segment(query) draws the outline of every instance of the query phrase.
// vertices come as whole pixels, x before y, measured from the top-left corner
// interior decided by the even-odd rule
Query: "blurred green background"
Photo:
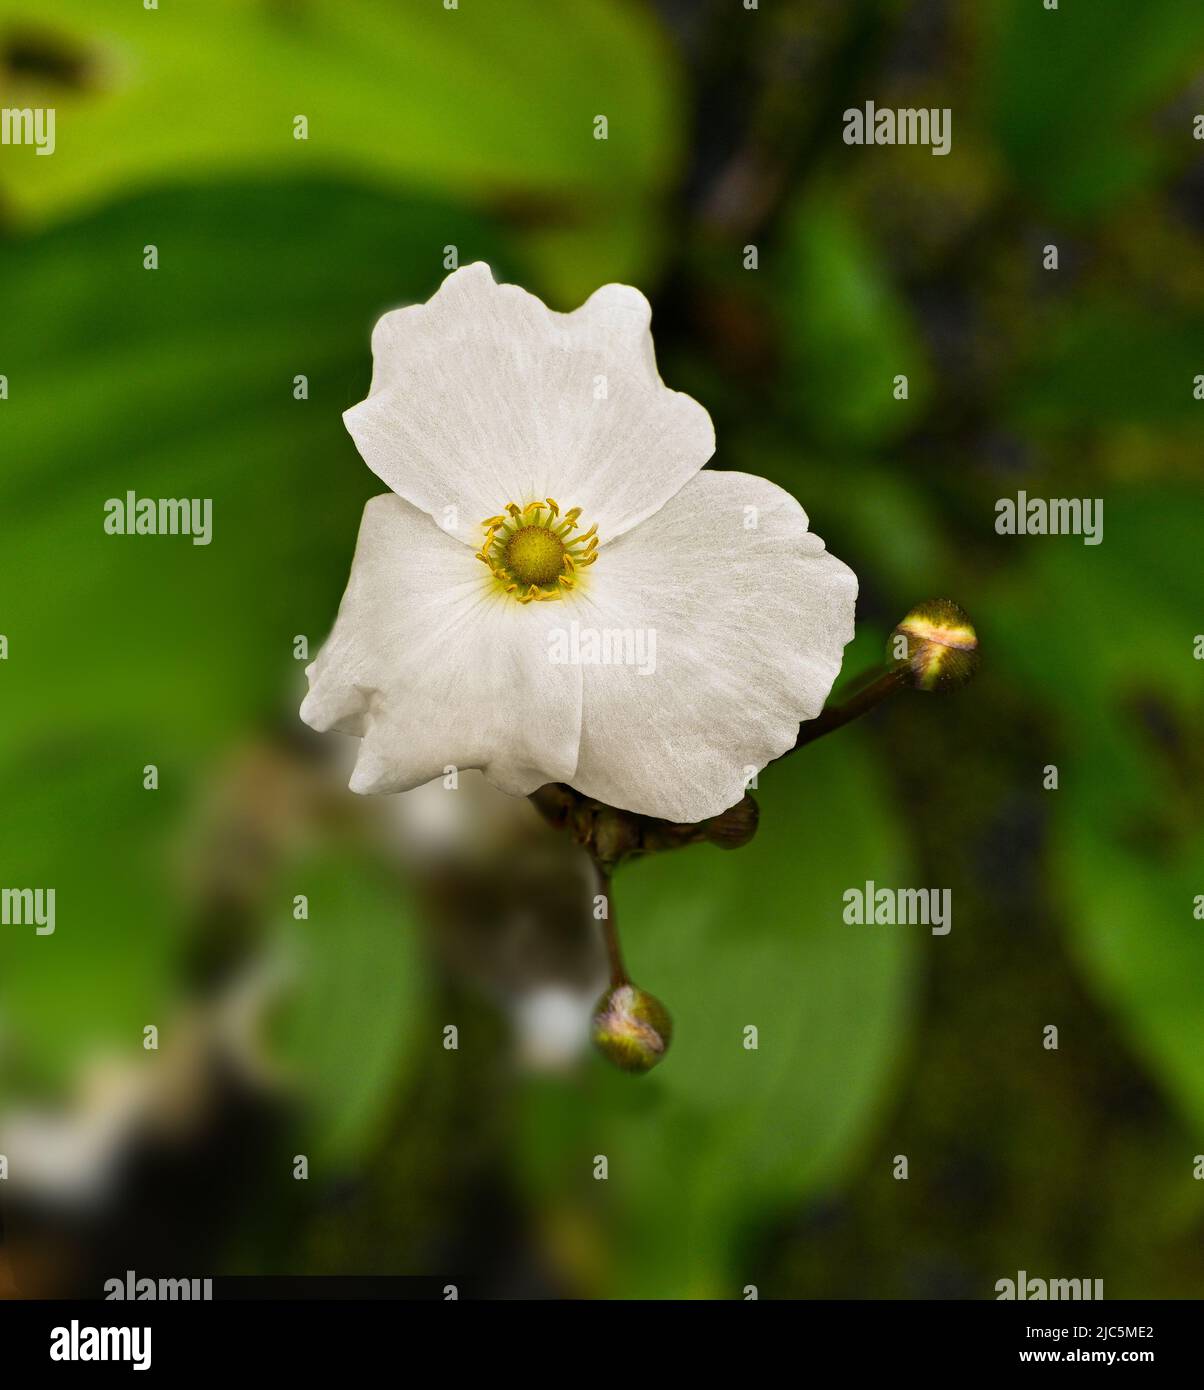
[[[1203,454],[1195,374],[1204,372],[1204,166],[1191,127],[1204,98],[1204,8],[1190,0],[1035,1],[737,0],[461,0],[211,0],[206,5],[0,0],[0,105],[56,108],[56,153],[0,147],[0,634],[0,883],[56,886],[57,933],[0,927],[0,1106],[84,1107],[80,1075],[100,1055],[144,1065],[143,1027],[176,1037],[256,959],[301,942],[300,968],[265,1013],[258,1049],[303,1102],[264,1130],[239,1120],[234,1145],[159,1158],[163,1204],[135,1190],[118,1221],[58,1220],[43,1279],[55,1288],[155,1250],[168,1275],[194,1247],[205,1272],[435,1272],[493,1296],[656,1296],[985,1297],[1014,1272],[1103,1279],[1107,1297],[1204,1296],[1204,1041],[1202,1025],[1204,851]],[[704,402],[717,423],[717,466],[766,474],[793,492],[862,586],[846,677],[878,660],[887,631],[917,599],[948,594],[975,617],[985,655],[979,681],[956,696],[908,696],[761,776],[762,833],[738,854],[698,847],[624,868],[617,886],[630,965],[674,1010],[678,1040],[662,1068],[637,1082],[592,1059],[570,1079],[532,1079],[507,1063],[500,1014],[440,956],[421,877],[399,866],[338,792],[311,792],[320,753],[294,727],[303,681],[293,637],[319,644],[334,618],[364,500],[380,490],[341,427],[340,412],[366,394],[375,317],[437,288],[449,245],[567,310],[612,279],[649,294],[662,376]],[[126,494],[213,498],[213,545],[104,535],[103,500]],[[865,881],[952,889],[953,932],[844,925],[841,893]],[[952,108],[952,152],[844,146],[842,110],[865,104]],[[995,502],[1018,492],[1104,499],[1104,542],[995,534]],[[294,894],[310,895],[311,920],[292,920]],[[293,1181],[293,1154],[310,1155],[309,1181]]]

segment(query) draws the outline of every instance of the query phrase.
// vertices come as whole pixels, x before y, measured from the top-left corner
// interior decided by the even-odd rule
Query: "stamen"
[[[475,557],[484,563],[502,593],[512,594],[520,603],[559,601],[581,581],[577,571],[594,562],[599,544],[596,525],[570,539],[570,534],[577,530],[582,508],[574,507],[562,514],[558,501],[550,497],[520,504],[507,501],[503,511],[482,521],[484,539]]]

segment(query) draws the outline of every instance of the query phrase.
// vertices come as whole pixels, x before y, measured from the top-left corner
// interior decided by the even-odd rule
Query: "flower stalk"
[[[615,916],[610,872],[595,860],[599,883],[600,895],[605,901],[605,915],[602,920],[603,932],[608,958],[611,989],[630,984],[630,978],[624,964]]]
[[[868,681],[864,674],[856,685],[860,686],[854,695],[842,703],[826,707],[817,718],[801,726],[798,738],[790,752],[796,751],[869,712],[898,690],[905,688],[907,681],[903,672],[894,668],[878,673],[870,672]]]

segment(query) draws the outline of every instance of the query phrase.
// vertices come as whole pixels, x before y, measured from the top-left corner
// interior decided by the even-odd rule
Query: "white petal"
[[[452,273],[428,303],[391,312],[378,321],[373,337],[374,371],[370,396],[344,414],[346,424],[366,462],[393,491],[426,512],[448,533],[475,547],[481,540],[480,523],[505,507],[551,496],[563,509],[582,508],[582,528],[596,523],[601,545],[613,540],[654,512],[701,468],[714,451],[714,432],[708,413],[697,402],[664,386],[656,372],[648,303],[637,290],[608,284],[570,315],[553,312],[520,287],[495,284],[488,266],[479,262]]]
[[[588,661],[585,628],[620,634],[610,650],[635,664],[584,664],[581,755],[571,784],[587,795],[619,807],[683,823],[718,814],[741,798],[747,777],[793,746],[800,723],[819,714],[841,665],[843,647],[852,638],[857,582],[850,568],[826,552],[796,500],[763,478],[738,473],[702,472],[642,525],[600,555],[584,591],[565,607],[581,626],[579,650]],[[605,658],[606,642],[599,637],[596,650]]]
[[[489,573],[469,550],[441,532],[427,515],[389,493],[366,503],[349,581],[332,635],[307,671],[311,689],[301,708],[301,718],[320,731],[334,729],[363,737],[350,787],[359,793],[407,790],[443,774],[445,767],[479,768],[503,791],[524,796],[545,782],[569,779],[575,769],[580,727],[581,671],[549,662],[548,630],[563,622],[551,613],[560,603],[521,603],[489,591]]]

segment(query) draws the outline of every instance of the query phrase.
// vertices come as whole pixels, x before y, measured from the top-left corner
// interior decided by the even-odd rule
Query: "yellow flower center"
[[[562,560],[566,550],[558,536],[544,526],[525,526],[512,535],[505,548],[504,565],[522,585],[546,585],[556,581],[563,569]]]
[[[573,508],[563,514],[553,498],[528,502],[523,508],[511,501],[500,514],[482,522],[485,536],[477,558],[487,565],[499,589],[523,603],[559,599],[579,585],[583,571],[596,560],[598,542],[595,525],[578,535],[580,508]]]

